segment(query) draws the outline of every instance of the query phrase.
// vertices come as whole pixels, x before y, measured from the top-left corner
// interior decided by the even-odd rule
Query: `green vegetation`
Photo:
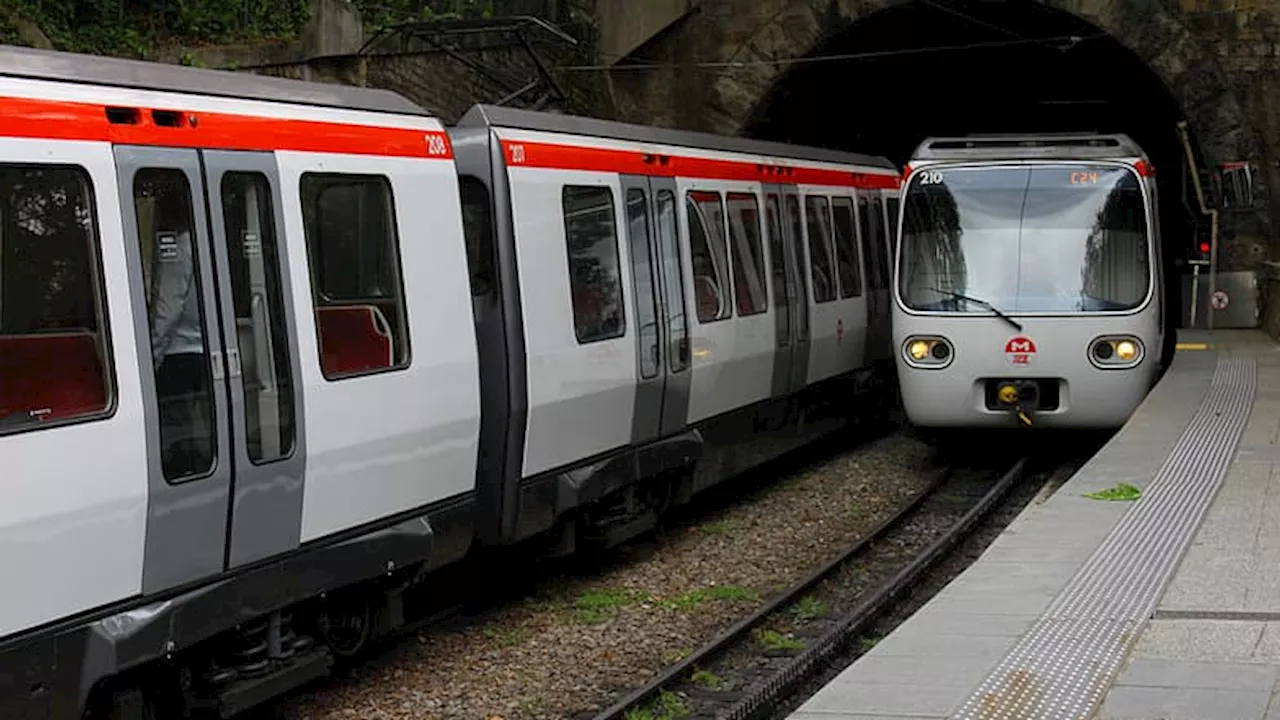
[[[755,632],[756,640],[768,650],[801,650],[806,647],[805,643],[799,640],[774,630],[766,629],[760,629]]]
[[[790,607],[789,612],[798,622],[806,622],[826,615],[829,611],[826,605],[812,596],[805,596]]]
[[[694,589],[675,597],[665,600],[661,604],[669,608],[677,610],[694,610],[708,600],[753,600],[757,597],[756,593],[746,588],[730,585]]]
[[[703,669],[698,669],[691,674],[690,679],[693,683],[702,687],[712,690],[720,690],[724,685],[724,680],[711,671]]]
[[[1141,495],[1141,490],[1135,486],[1125,483],[1119,483],[1115,486],[1108,489],[1084,494],[1084,497],[1097,500],[1116,501],[1126,501],[1137,500]]]
[[[690,711],[681,698],[675,693],[663,691],[648,707],[630,710],[625,716],[625,720],[677,720],[690,716]]]
[[[627,590],[606,588],[589,590],[579,596],[575,604],[579,620],[591,624],[603,622],[611,611],[640,600],[643,596]]]
[[[294,39],[310,18],[312,0],[166,0],[162,4],[149,0],[5,0],[0,6],[0,43],[41,46],[46,39],[56,49],[103,55],[141,58],[157,47],[191,47],[231,43]],[[386,26],[414,20],[490,17],[494,14],[494,0],[351,0],[362,15],[367,34]]]

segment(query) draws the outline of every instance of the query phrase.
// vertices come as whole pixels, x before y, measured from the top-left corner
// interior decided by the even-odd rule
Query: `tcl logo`
[[[1037,351],[1035,343],[1029,338],[1022,336],[1015,336],[1007,341],[1004,351],[1011,365],[1029,365],[1033,357]]]

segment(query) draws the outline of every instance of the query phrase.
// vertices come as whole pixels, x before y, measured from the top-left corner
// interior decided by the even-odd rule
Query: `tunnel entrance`
[[[1207,226],[1197,206],[1177,125],[1186,116],[1163,82],[1133,53],[1097,27],[1066,12],[1023,0],[915,0],[873,13],[826,39],[780,77],[751,113],[741,132],[751,137],[883,155],[903,166],[919,143],[929,136],[1008,132],[1117,132],[1127,134],[1149,154],[1157,174],[1166,284],[1166,330],[1181,324],[1180,278],[1201,237],[1207,239]],[[1204,168],[1199,149],[1191,138],[1198,168]]]

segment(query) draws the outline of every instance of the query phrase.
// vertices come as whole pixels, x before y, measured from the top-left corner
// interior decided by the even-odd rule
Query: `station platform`
[[[1280,720],[1280,392],[1280,346],[1260,331],[1181,332],[1173,365],[1132,418],[1088,463],[1043,502],[1029,505],[979,559],[900,626],[790,715],[793,720],[1078,720]],[[1137,501],[1104,501],[1084,496],[1125,482],[1143,490]]]

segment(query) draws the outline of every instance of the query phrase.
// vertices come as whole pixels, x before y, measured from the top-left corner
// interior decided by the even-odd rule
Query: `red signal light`
[[[1211,249],[1210,243],[1206,242],[1202,242],[1199,247],[1201,253],[1208,254]]]

